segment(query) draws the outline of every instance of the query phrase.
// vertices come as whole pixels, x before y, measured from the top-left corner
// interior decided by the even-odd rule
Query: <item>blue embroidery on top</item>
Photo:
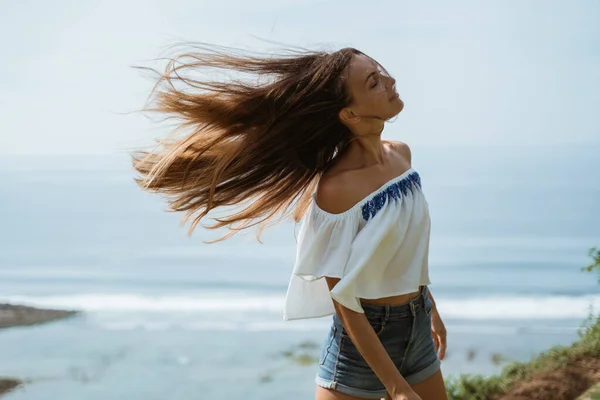
[[[409,191],[412,193],[415,186],[421,188],[421,180],[419,175],[417,172],[413,172],[398,182],[392,183],[374,196],[362,206],[362,215],[365,220],[368,220],[376,215],[379,210],[385,205],[386,201],[396,200],[397,202],[402,196],[407,196]]]

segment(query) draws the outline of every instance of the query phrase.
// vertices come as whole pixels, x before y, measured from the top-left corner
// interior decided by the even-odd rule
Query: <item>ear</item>
[[[360,121],[360,117],[354,113],[351,109],[346,107],[341,110],[340,110],[339,114],[338,114],[341,121],[348,124],[355,124],[359,122]]]

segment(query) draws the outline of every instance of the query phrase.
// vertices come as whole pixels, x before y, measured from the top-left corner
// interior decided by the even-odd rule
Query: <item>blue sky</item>
[[[148,61],[161,55],[167,45],[180,41],[199,41],[264,50],[273,47],[257,38],[314,48],[356,47],[379,60],[397,78],[397,87],[407,106],[399,118],[385,129],[384,137],[419,145],[524,144],[571,144],[600,143],[600,118],[597,113],[600,97],[600,2],[596,1],[391,1],[257,0],[84,1],[0,0],[0,43],[3,55],[0,65],[0,154],[109,154],[149,146],[168,129],[140,115],[121,115],[141,107],[153,83],[129,66],[137,64],[160,66]]]

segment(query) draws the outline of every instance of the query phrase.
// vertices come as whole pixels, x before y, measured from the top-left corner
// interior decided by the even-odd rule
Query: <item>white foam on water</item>
[[[284,296],[231,293],[214,293],[201,296],[159,296],[124,294],[93,294],[62,296],[10,296],[0,299],[0,301],[46,308],[73,309],[89,312],[108,312],[131,313],[139,312],[164,313],[191,312],[208,314],[225,312],[240,313],[282,314]],[[440,313],[446,318],[473,320],[509,320],[582,319],[589,315],[591,305],[596,311],[600,306],[600,294],[580,296],[501,296],[477,297],[462,299],[436,299]]]
[[[550,319],[581,319],[589,315],[590,307],[597,309],[600,304],[600,295],[586,295],[582,296],[502,296],[461,299],[436,300],[440,313],[447,318],[454,318],[480,320],[491,319],[520,319],[524,320],[533,319],[537,320]]]
[[[85,311],[156,312],[172,311],[177,312],[197,311],[202,312],[235,311],[254,311],[281,312],[283,305],[283,298],[279,296],[245,296],[241,295],[187,296],[161,296],[105,294],[92,294],[88,295],[56,296],[10,296],[0,300],[11,303],[50,308],[73,309]]]

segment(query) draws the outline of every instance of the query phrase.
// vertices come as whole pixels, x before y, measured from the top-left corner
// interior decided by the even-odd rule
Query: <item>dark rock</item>
[[[77,313],[76,311],[64,310],[60,310],[40,309],[32,307],[7,304],[0,304],[0,329],[19,326],[27,326],[39,324],[65,318],[72,316]]]
[[[16,379],[0,378],[0,396],[15,388],[20,385],[21,385],[22,382]]]
[[[41,309],[26,306],[7,304],[0,304],[0,329],[21,326],[30,326],[65,318],[75,315],[78,311]],[[23,382],[16,379],[6,378],[0,378],[0,396],[21,385]]]

